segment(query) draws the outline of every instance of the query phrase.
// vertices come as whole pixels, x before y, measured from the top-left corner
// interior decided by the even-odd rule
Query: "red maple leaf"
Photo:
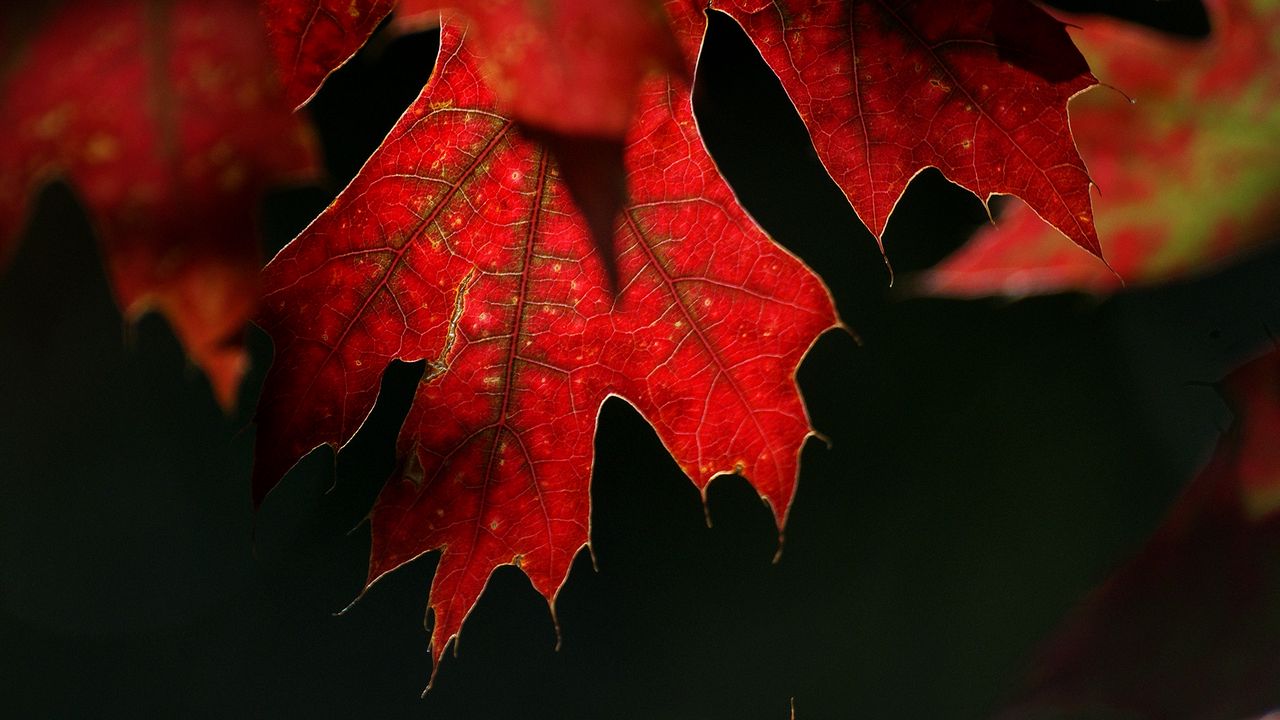
[[[625,151],[632,196],[617,225],[620,293],[611,296],[581,217],[569,202],[554,159],[494,107],[498,102],[459,26],[445,25],[434,77],[360,173],[327,210],[267,266],[262,324],[276,341],[276,355],[260,405],[254,495],[259,501],[297,459],[322,443],[339,447],[351,438],[374,405],[382,372],[392,359],[427,361],[427,370],[398,440],[399,466],[372,510],[373,547],[368,582],[430,550],[443,549],[429,600],[435,619],[433,654],[437,659],[458,631],[496,565],[516,563],[549,601],[561,586],[573,557],[588,542],[589,490],[595,423],[601,404],[611,394],[629,400],[648,420],[699,489],[722,473],[743,473],[772,508],[780,525],[792,499],[800,447],[811,431],[794,381],[795,369],[816,337],[836,323],[831,300],[816,275],[770,240],[741,209],[698,139],[687,84],[654,77],[644,87]],[[701,28],[688,27],[689,45],[697,48]]]
[[[1276,687],[1280,687],[1280,625],[1276,624],[1276,600],[1280,593],[1280,459],[1280,352],[1274,351],[1243,366],[1228,377],[1222,390],[1236,413],[1236,422],[1201,473],[1190,483],[1148,543],[1135,558],[1119,569],[1064,623],[1036,659],[1034,674],[1019,700],[1002,719],[1057,717],[1060,710],[1090,710],[1099,716],[1122,710],[1137,717],[1254,717],[1274,707]]]
[[[231,407],[245,364],[242,330],[255,309],[259,263],[257,212],[260,193],[269,185],[309,178],[315,173],[314,143],[306,125],[288,111],[274,78],[255,4],[246,0],[185,0],[171,4],[80,0],[65,4],[38,26],[38,33],[15,48],[0,86],[0,261],[13,254],[32,194],[54,178],[68,179],[86,205],[97,229],[115,296],[129,318],[157,308],[167,317],[193,361],[205,371],[222,406]]]
[[[807,127],[820,160],[877,240],[882,236],[892,210],[911,179],[926,167],[936,167],[949,179],[986,200],[993,194],[1013,194],[1025,200],[1044,220],[1082,247],[1100,256],[1089,194],[1091,182],[1068,129],[1067,100],[1097,83],[1060,22],[1023,0],[712,0],[711,6],[732,16],[744,29],[778,77]]]
[[[1098,216],[1113,274],[1087,256],[1061,244],[1024,206],[1014,205],[1002,213],[997,227],[986,229],[926,277],[925,285],[931,292],[956,295],[1025,294],[1075,289],[1104,292],[1119,288],[1122,282],[1151,283],[1203,272],[1257,244],[1272,239],[1280,220],[1280,58],[1273,40],[1280,26],[1280,9],[1252,0],[1208,0],[1213,32],[1207,41],[1175,40],[1150,30],[1107,19],[1083,21],[1082,48],[1104,78],[1134,98],[1134,104],[1117,92],[1092,93],[1073,108],[1073,125],[1102,191]]]

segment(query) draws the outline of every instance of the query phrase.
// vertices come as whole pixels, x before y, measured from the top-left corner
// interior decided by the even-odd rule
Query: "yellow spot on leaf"
[[[246,178],[246,170],[241,164],[232,164],[224,169],[219,178],[219,185],[221,189],[227,192],[232,192],[238,189],[243,185]]]
[[[221,140],[213,145],[208,152],[209,161],[213,164],[221,164],[230,158],[233,153],[233,149],[230,143],[225,140]]]
[[[62,105],[47,112],[35,121],[33,129],[37,137],[47,140],[55,138],[63,132],[69,123],[72,113],[71,105]]]
[[[92,163],[104,163],[115,159],[119,154],[119,143],[113,136],[103,133],[97,133],[90,138],[85,149],[85,159]]]

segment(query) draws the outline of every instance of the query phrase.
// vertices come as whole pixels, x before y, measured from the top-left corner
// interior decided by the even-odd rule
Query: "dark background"
[[[582,552],[559,599],[560,651],[547,607],[518,570],[500,568],[464,628],[459,657],[447,657],[430,694],[418,699],[431,671],[423,615],[434,555],[396,572],[339,618],[362,584],[369,541],[362,518],[392,467],[394,437],[420,367],[394,365],[372,419],[336,461],[326,449],[304,460],[255,516],[249,508],[252,413],[271,343],[253,330],[254,368],[237,415],[225,417],[159,317],[126,329],[112,304],[88,221],[69,189],[55,186],[40,198],[19,254],[0,282],[0,697],[16,716],[345,716],[451,718],[787,718],[792,697],[797,718],[988,717],[1016,689],[1034,650],[1070,607],[1140,545],[1231,418],[1211,382],[1268,341],[1268,327],[1280,327],[1280,250],[1265,251],[1209,277],[1101,300],[1078,296],[962,302],[911,297],[905,278],[941,258],[987,217],[979,201],[931,171],[919,177],[900,204],[885,238],[900,284],[892,289],[874,243],[820,166],[779,86],[735,24],[717,16],[700,73],[696,112],[714,156],[745,204],[766,229],[823,275],[862,345],[837,332],[820,341],[799,376],[815,427],[832,440],[808,445],[780,562],[769,511],[740,478],[712,484],[708,528],[698,496],[644,422],[621,401],[606,404],[598,431],[592,524],[598,571]],[[267,254],[279,248],[342,187],[427,79],[436,41],[431,34],[376,41],[327,85],[313,105],[333,178],[325,187],[277,193],[264,204]],[[1196,4],[1141,2],[1129,11],[1191,35],[1208,28]]]

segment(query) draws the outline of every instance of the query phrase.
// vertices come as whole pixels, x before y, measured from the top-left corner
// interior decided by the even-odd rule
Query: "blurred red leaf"
[[[261,192],[270,185],[307,179],[316,172],[313,140],[305,123],[289,113],[274,79],[255,3],[248,0],[182,0],[172,3],[78,0],[64,4],[34,27],[35,34],[10,47],[0,90],[0,260],[13,254],[33,194],[49,181],[63,177],[74,187],[96,225],[116,299],[130,319],[155,308],[167,317],[193,361],[205,371],[222,406],[232,406],[245,363],[242,332],[256,305],[259,261],[258,205]]]
[[[1022,698],[1002,718],[1061,717],[1060,710],[1100,712],[1122,710],[1148,718],[1245,718],[1275,709],[1280,701],[1280,441],[1280,352],[1273,352],[1242,367],[1227,378],[1222,391],[1237,413],[1234,426],[1220,443],[1208,465],[1186,489],[1149,542],[1135,558],[1111,576],[1060,628],[1036,659],[1036,670]]]
[[[561,585],[573,558],[586,542],[594,427],[600,406],[610,394],[625,398],[643,414],[699,489],[720,473],[745,474],[782,522],[794,492],[799,450],[810,429],[795,383],[795,368],[818,335],[836,323],[831,300],[816,275],[770,240],[741,209],[699,142],[687,84],[655,76],[644,86],[625,150],[632,196],[617,226],[620,293],[612,297],[580,214],[573,213],[554,159],[496,108],[498,101],[456,25],[445,25],[438,65],[431,81],[349,187],[319,218],[268,265],[264,277],[267,293],[261,322],[277,345],[260,406],[254,497],[260,499],[299,458],[322,443],[338,447],[350,440],[373,406],[383,371],[391,360],[426,360],[428,367],[398,441],[399,466],[372,510],[373,547],[368,582],[430,550],[443,549],[429,600],[435,619],[433,654],[438,660],[498,564],[516,563],[550,601]]]
[[[987,228],[927,276],[926,287],[932,292],[951,295],[1026,294],[1078,289],[1099,292],[1117,289],[1121,282],[1150,283],[1206,271],[1247,248],[1274,238],[1280,229],[1280,55],[1274,40],[1280,28],[1280,7],[1255,0],[1206,0],[1213,31],[1209,41],[1176,40],[1142,28],[1107,19],[1082,19],[1081,46],[1102,77],[1137,101],[1132,105],[1118,92],[1093,92],[1073,106],[1073,126],[1101,191],[1097,221],[1114,275],[1087,256],[1061,244],[1024,205],[1015,204],[1002,214],[996,227]]]

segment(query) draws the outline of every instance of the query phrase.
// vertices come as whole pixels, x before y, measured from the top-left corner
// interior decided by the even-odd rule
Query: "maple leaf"
[[[258,501],[300,457],[323,443],[338,448],[352,437],[375,403],[381,375],[391,359],[428,363],[398,440],[399,468],[381,493],[371,514],[373,541],[368,583],[431,549],[443,550],[430,595],[435,660],[457,633],[496,565],[516,563],[549,601],[554,598],[575,555],[588,541],[589,490],[595,422],[604,399],[615,394],[637,407],[700,490],[719,474],[741,472],[771,506],[780,526],[793,496],[800,447],[811,431],[794,380],[795,369],[816,337],[836,323],[832,302],[819,278],[765,235],[739,206],[698,139],[687,84],[657,77],[645,84],[625,151],[632,196],[618,223],[620,290],[609,294],[581,217],[571,206],[553,157],[495,109],[498,102],[459,26],[445,24],[434,77],[348,188],[266,267],[263,324],[276,344],[260,407],[253,494]]]
[[[1280,593],[1280,470],[1280,352],[1274,351],[1242,366],[1223,382],[1224,395],[1233,404],[1237,419],[1205,468],[1184,491],[1148,543],[1135,558],[1117,571],[1069,618],[1040,653],[1028,686],[1003,719],[1058,717],[1061,710],[1123,710],[1141,717],[1253,717],[1274,707],[1280,682],[1280,626],[1276,622],[1276,601]]]
[[[314,144],[306,125],[290,113],[274,80],[255,4],[242,0],[162,3],[77,0],[55,10],[8,60],[0,89],[0,261],[13,254],[32,194],[52,179],[67,178],[87,207],[97,230],[116,299],[129,318],[157,308],[167,317],[192,360],[205,371],[222,406],[231,407],[246,362],[242,332],[256,305],[259,262],[256,213],[259,196],[268,185],[310,178],[316,171]]]
[[[1089,198],[1090,178],[1071,138],[1067,115],[1068,100],[1097,83],[1061,23],[1025,0],[712,0],[710,5],[736,19],[780,80],[808,129],[820,160],[875,238],[881,238],[892,210],[911,179],[927,167],[937,167],[948,179],[987,200],[992,194],[1012,194],[1022,198],[1046,221],[1081,247],[1101,256]]]
[[[1103,18],[1085,23],[1080,45],[1103,77],[1136,100],[1133,105],[1118,93],[1093,93],[1074,107],[1073,124],[1103,194],[1097,218],[1114,274],[1082,254],[1059,245],[1024,207],[1015,204],[1002,213],[998,226],[980,231],[968,244],[927,275],[922,284],[933,293],[957,295],[1007,294],[1018,295],[1075,289],[1104,292],[1120,288],[1121,282],[1150,283],[1201,272],[1271,237],[1280,223],[1280,60],[1273,38],[1280,29],[1280,8],[1254,0],[1206,0],[1213,26],[1209,41],[1175,40],[1146,29]]]

